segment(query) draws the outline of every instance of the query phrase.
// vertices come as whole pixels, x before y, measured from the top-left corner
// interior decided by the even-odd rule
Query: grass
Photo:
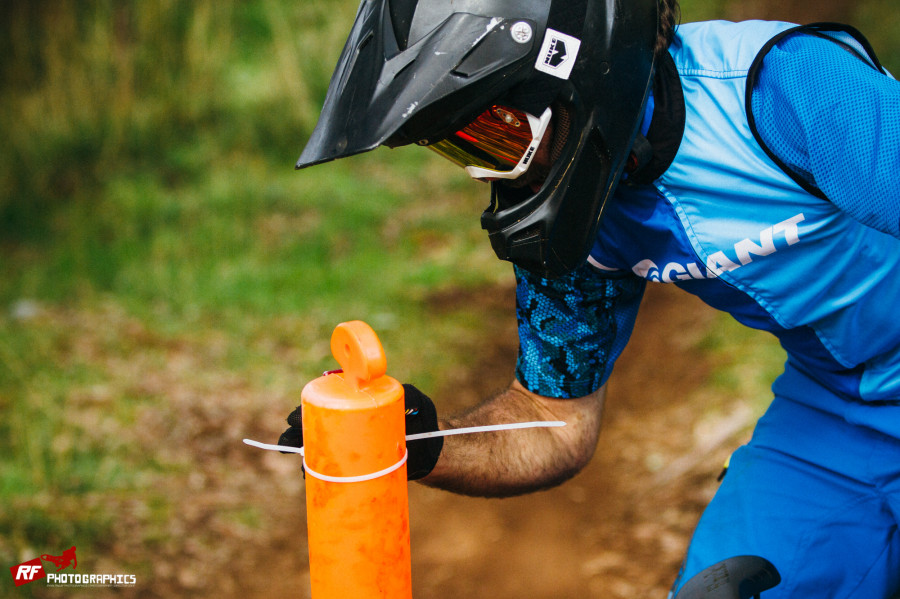
[[[0,163],[0,382],[0,452],[9,457],[0,466],[0,559],[11,564],[78,539],[79,547],[103,547],[115,524],[111,514],[138,497],[150,505],[166,505],[159,489],[190,467],[181,458],[153,450],[147,427],[169,411],[175,395],[215,395],[235,386],[280,399],[332,364],[326,342],[335,323],[361,317],[378,327],[386,347],[397,347],[396,376],[428,380],[426,360],[403,360],[414,353],[411,340],[426,335],[429,318],[420,302],[435,286],[488,284],[510,273],[491,256],[476,223],[481,204],[460,174],[441,169],[425,153],[402,150],[361,157],[298,173],[291,168],[312,126],[355,3],[285,3],[267,0],[240,4],[160,2],[145,6],[63,2],[53,11],[26,4],[6,7],[4,80],[13,83],[0,91],[0,126],[9,134]],[[192,371],[178,372],[177,360],[189,363]],[[239,511],[236,520],[253,521]]]
[[[468,359],[446,350],[448,336],[479,336],[478,319],[450,317],[437,323],[424,300],[437,291],[509,282],[511,269],[495,260],[476,218],[485,204],[484,190],[416,148],[380,151],[295,173],[292,166],[313,126],[356,4],[353,0],[322,2],[251,1],[238,3],[160,1],[146,4],[61,0],[50,8],[42,3],[6,3],[0,10],[0,126],[5,138],[0,151],[0,451],[0,562],[11,564],[79,542],[79,551],[112,547],[123,524],[142,530],[133,543],[159,549],[178,534],[166,525],[174,507],[167,488],[194,480],[197,468],[177,448],[198,435],[240,434],[229,415],[245,413],[250,428],[266,405],[288,406],[304,381],[333,366],[326,343],[335,324],[357,317],[373,324],[387,349],[392,375],[428,388],[442,383],[440,365]],[[260,526],[259,514],[239,504],[226,508],[226,526]],[[861,5],[860,16],[869,22],[892,11],[872,1]],[[728,333],[710,343],[724,356],[743,342]],[[685,2],[686,18],[723,7]],[[895,39],[882,30],[873,40]]]

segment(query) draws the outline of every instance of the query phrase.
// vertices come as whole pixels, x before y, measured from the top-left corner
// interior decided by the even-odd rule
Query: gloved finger
[[[302,428],[296,427],[290,427],[281,434],[278,441],[278,445],[293,447],[303,447],[303,437]],[[285,454],[290,452],[281,452]]]
[[[301,406],[297,406],[286,418],[289,428],[282,433],[278,441],[278,445],[293,447],[303,447],[304,445],[302,426],[302,411]],[[301,461],[301,470],[305,479],[305,469]],[[284,454],[292,452],[280,452]]]
[[[302,410],[301,406],[297,406],[288,416],[286,420],[289,426],[294,427],[300,428],[302,425]]]

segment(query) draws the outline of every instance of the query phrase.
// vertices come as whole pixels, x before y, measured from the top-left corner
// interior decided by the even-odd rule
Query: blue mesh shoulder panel
[[[811,188],[817,189],[834,204],[860,222],[896,237],[900,237],[900,83],[880,72],[853,51],[825,37],[800,33],[779,40],[765,56],[753,90],[752,113],[760,137],[770,152]]]
[[[606,382],[615,361],[625,347],[632,330],[646,281],[636,277],[606,278],[587,263],[568,275],[557,279],[544,279],[516,267],[517,287],[517,315],[520,346],[516,374],[519,381],[532,392],[548,397],[567,398],[582,397],[595,391]]]

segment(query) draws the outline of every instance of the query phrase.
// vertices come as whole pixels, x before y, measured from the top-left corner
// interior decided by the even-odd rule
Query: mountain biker
[[[775,565],[785,581],[766,597],[890,597],[900,586],[900,217],[900,84],[884,72],[866,39],[850,27],[833,24],[802,26],[777,22],[708,22],[677,25],[676,0],[364,0],[330,85],[319,121],[296,166],[301,168],[385,146],[420,144],[464,167],[473,178],[490,182],[491,201],[480,220],[498,257],[514,263],[520,346],[515,378],[507,389],[464,413],[438,422],[433,402],[409,386],[406,400],[420,410],[408,425],[419,430],[535,420],[564,420],[567,427],[410,442],[409,474],[428,485],[475,496],[509,496],[558,485],[590,461],[598,439],[607,378],[629,337],[646,282],[673,283],[749,326],[775,333],[788,354],[784,373],[773,384],[774,399],[748,444],[737,451],[722,485],[699,522],[674,591],[699,571],[733,555],[760,555]],[[281,443],[303,443],[296,414]]]

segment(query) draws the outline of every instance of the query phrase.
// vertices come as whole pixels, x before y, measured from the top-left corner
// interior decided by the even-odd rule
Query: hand
[[[303,444],[302,417],[301,406],[297,406],[288,416],[286,420],[289,426],[280,436],[277,444],[284,446],[302,448]],[[280,452],[285,454],[293,452]]]
[[[432,400],[413,385],[404,384],[406,434],[413,434],[438,431],[438,422],[436,409]],[[409,455],[407,461],[407,480],[416,480],[427,476],[437,463],[443,446],[443,436],[407,442]],[[286,418],[289,428],[283,432],[278,441],[279,446],[303,447],[302,418],[301,407],[299,406]]]
[[[404,384],[405,397],[406,435],[438,431],[438,420],[435,405],[431,399],[411,384]],[[409,453],[407,463],[407,480],[416,480],[427,476],[436,465],[443,447],[443,437],[433,437],[407,442],[407,449]]]

